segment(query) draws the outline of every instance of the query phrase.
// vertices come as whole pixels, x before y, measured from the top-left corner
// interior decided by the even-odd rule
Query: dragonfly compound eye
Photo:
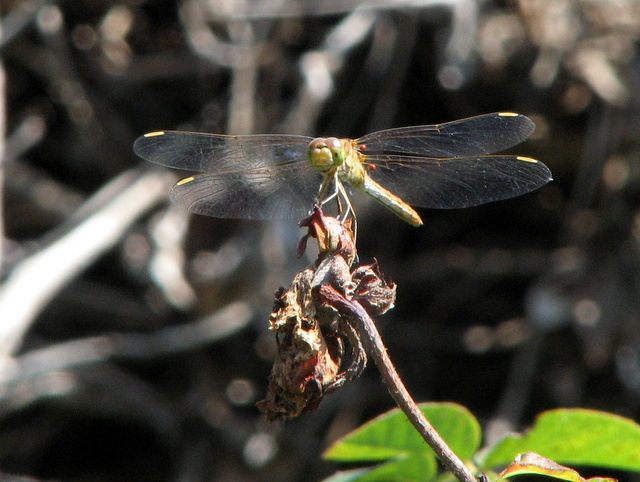
[[[309,145],[307,154],[309,163],[315,168],[321,171],[327,171],[336,165],[333,149],[334,149],[333,144],[329,142],[332,138],[327,139],[323,138],[315,138]]]
[[[340,140],[334,137],[332,137],[325,140],[328,148],[331,152],[333,159],[333,164],[336,166],[342,165],[344,163],[346,155],[345,151]]]

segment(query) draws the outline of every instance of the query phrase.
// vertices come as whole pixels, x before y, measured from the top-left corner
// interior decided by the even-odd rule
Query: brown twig
[[[380,335],[373,321],[364,308],[355,300],[350,301],[330,285],[324,284],[318,287],[318,296],[322,302],[335,307],[343,316],[347,316],[352,320],[360,334],[366,350],[373,358],[392,397],[424,439],[455,477],[462,482],[476,482],[475,478],[466,466],[449,447],[432,425],[428,421],[408,392],[388,355]]]
[[[313,213],[300,224],[309,228],[309,234],[302,239],[298,251],[304,252],[308,237],[314,237],[318,240],[319,254],[315,263],[297,275],[289,290],[279,290],[269,326],[277,333],[278,353],[270,379],[270,388],[266,399],[258,403],[258,407],[267,414],[267,419],[292,418],[315,410],[323,397],[360,373],[366,363],[367,353],[373,357],[393,398],[431,448],[460,482],[475,482],[474,476],[426,419],[404,386],[387,353],[379,333],[370,315],[382,314],[392,308],[395,302],[396,284],[384,282],[376,262],[350,270],[356,256],[355,238],[350,222],[343,223],[335,218],[324,216],[320,207],[316,207]],[[334,348],[343,344],[346,339],[350,347],[350,354],[346,357],[344,350]]]

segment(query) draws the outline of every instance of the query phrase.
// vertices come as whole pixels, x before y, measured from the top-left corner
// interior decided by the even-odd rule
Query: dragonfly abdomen
[[[418,227],[422,225],[423,221],[415,210],[397,196],[390,192],[374,181],[368,176],[364,176],[362,185],[356,187],[371,196],[394,213],[400,218],[413,226]]]

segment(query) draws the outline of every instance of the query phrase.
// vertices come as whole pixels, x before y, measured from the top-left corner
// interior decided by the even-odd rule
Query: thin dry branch
[[[166,197],[166,193],[174,179],[174,175],[159,171],[150,171],[140,176],[138,171],[128,171],[117,178],[103,189],[108,189],[114,185],[125,185],[121,192],[54,242],[26,259],[16,266],[0,289],[0,312],[4,321],[0,326],[0,354],[6,357],[15,355],[26,332],[35,318],[51,299],[72,279],[77,276],[103,253],[114,246],[133,222]]]

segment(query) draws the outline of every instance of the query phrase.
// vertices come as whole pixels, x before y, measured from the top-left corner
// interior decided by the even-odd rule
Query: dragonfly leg
[[[337,197],[338,211],[340,215],[343,213],[343,207],[341,202],[341,198],[343,195],[344,189],[341,184],[336,174],[334,177],[326,176],[321,185],[316,199],[318,204],[322,207],[327,203]],[[333,182],[334,188],[332,193],[326,197],[324,196],[331,182]]]
[[[325,175],[323,181],[320,186],[317,194],[315,200],[315,204],[320,207],[321,207],[326,203],[332,199],[337,195],[337,192],[332,193],[332,194],[325,198],[324,196],[328,189],[330,182],[331,184],[332,178]],[[313,209],[307,214],[312,215]]]
[[[321,206],[336,198],[338,205],[338,211],[340,216],[344,215],[342,219],[343,222],[353,210],[346,191],[343,186],[336,173],[333,179],[327,178],[323,181],[318,194],[318,201]],[[323,200],[322,197],[327,190],[330,181],[333,181],[334,187],[333,192]],[[346,210],[343,204],[346,204]]]
[[[351,213],[353,220],[353,226],[354,242],[357,238],[357,217],[354,209],[351,203],[347,192],[342,183],[336,178],[336,185],[340,195],[338,198],[339,210],[342,215],[341,221],[343,224]],[[346,209],[345,211],[342,205],[341,200],[346,204]]]
[[[337,185],[336,193],[333,195],[338,195],[338,199],[339,211],[342,216],[341,221],[344,222],[351,213],[355,219],[355,212],[349,199],[349,197],[342,183],[338,180],[336,180],[336,187]],[[346,209],[342,204],[344,202]]]
[[[357,235],[357,221],[353,207],[351,203],[347,192],[336,173],[333,178],[326,176],[320,187],[317,197],[317,203],[321,206],[336,198],[338,205],[338,210],[341,222],[345,222],[351,213],[354,220],[354,225],[353,230],[355,239]],[[331,181],[333,181],[334,188],[332,193],[323,199],[323,197],[326,192]]]
[[[317,197],[318,203],[322,206],[333,199],[338,195],[338,184],[339,182],[336,176],[332,178],[327,176],[323,181],[320,187]],[[334,188],[333,192],[329,196],[325,197],[324,196],[328,189],[329,185],[333,180]]]

